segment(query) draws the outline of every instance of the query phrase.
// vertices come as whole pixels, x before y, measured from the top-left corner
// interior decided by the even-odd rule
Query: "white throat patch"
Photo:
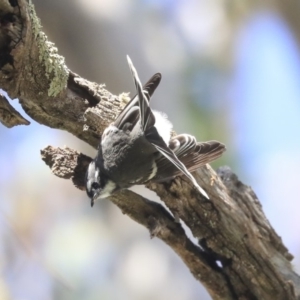
[[[115,189],[116,188],[116,184],[113,181],[109,180],[108,180],[104,188],[101,192],[99,196],[97,196],[96,200],[99,199],[103,199],[109,197]]]

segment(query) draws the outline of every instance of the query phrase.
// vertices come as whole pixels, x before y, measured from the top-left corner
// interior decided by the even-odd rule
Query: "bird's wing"
[[[139,115],[139,96],[135,95],[127,104],[114,122],[114,124],[117,128],[122,129],[125,124],[130,123],[134,126],[137,121],[138,121]],[[160,82],[161,78],[161,73],[157,73],[152,76],[144,86],[143,89],[144,93],[148,100],[149,101],[155,90],[158,86]]]
[[[128,103],[122,111],[114,122],[114,126],[118,127],[116,128],[122,129],[125,124],[130,123],[134,126],[137,121],[138,121],[139,115],[139,96],[135,95]],[[143,87],[143,90],[148,100],[149,101],[155,90],[159,84],[161,80],[161,73],[157,73],[153,75]]]
[[[198,142],[196,140],[193,136],[186,134],[182,134],[172,138],[168,146],[191,173],[200,167],[220,157],[226,149],[224,145],[218,141]],[[180,175],[181,173],[177,167],[176,169],[172,163],[161,156],[156,161],[158,171],[157,172],[157,176],[153,179],[160,181],[164,180]]]
[[[191,180],[194,185],[202,195],[203,195],[208,199],[210,198],[209,197],[205,191],[200,187],[194,177],[189,171],[186,167],[183,162],[180,161],[176,155],[166,144],[160,136],[159,136],[155,127],[152,127],[150,131],[149,129],[146,137],[149,142],[164,156],[164,159],[161,159],[161,161],[156,161],[157,169],[157,173],[159,176],[160,170],[162,164],[167,172],[168,165],[170,167],[174,167],[174,165],[177,169],[179,174],[182,172],[185,175]],[[188,145],[192,143],[189,140],[185,147],[189,147]],[[180,146],[179,149],[177,150],[180,150]],[[178,174],[174,175],[175,176]]]
[[[127,57],[128,63],[132,73],[137,92],[139,102],[140,116],[141,126],[146,138],[157,150],[160,153],[172,164],[179,170],[189,178],[201,194],[203,194],[208,200],[209,198],[205,191],[200,187],[193,176],[188,170],[185,166],[177,157],[174,153],[167,145],[159,134],[154,126],[155,122],[155,117],[149,105],[148,95],[143,92],[143,89],[136,70],[131,61],[128,55]]]
[[[127,56],[127,60],[131,71],[132,73],[134,82],[136,87],[140,113],[140,118],[142,130],[145,132],[155,124],[155,117],[149,105],[150,96],[151,96],[149,92],[144,93],[142,85],[141,82],[139,78],[136,70],[129,56]],[[159,80],[160,82],[160,77]]]

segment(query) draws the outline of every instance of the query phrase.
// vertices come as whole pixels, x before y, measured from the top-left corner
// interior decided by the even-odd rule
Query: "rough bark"
[[[130,217],[148,229],[151,235],[159,238],[171,247],[182,259],[196,279],[203,283],[213,299],[300,299],[300,278],[292,269],[291,263],[292,257],[264,215],[260,203],[251,188],[241,183],[228,167],[220,168],[217,174],[207,165],[196,172],[195,177],[208,193],[211,201],[204,199],[185,178],[179,177],[172,181],[161,184],[152,183],[147,186],[157,193],[170,210],[173,216],[160,205],[130,191],[122,191],[111,197],[111,201]],[[0,5],[1,26],[0,31],[0,87],[6,91],[11,98],[18,98],[24,110],[28,115],[41,124],[54,128],[66,130],[95,148],[103,130],[118,114],[128,99],[126,94],[115,96],[111,94],[101,85],[87,81],[69,70],[54,46],[40,30],[40,26],[31,3],[24,0],[1,0]],[[91,158],[68,148],[61,149],[49,146],[41,151],[43,159],[55,175],[67,179],[72,179],[76,187],[84,190],[84,173]],[[7,101],[3,110],[3,96],[0,100],[0,120],[6,126],[29,123],[15,112]],[[185,222],[199,241],[198,245],[192,243],[178,221],[180,219]]]

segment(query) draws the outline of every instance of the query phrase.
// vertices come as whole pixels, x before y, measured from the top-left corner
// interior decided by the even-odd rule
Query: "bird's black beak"
[[[95,206],[94,205],[94,198],[95,197],[91,198],[91,207]]]

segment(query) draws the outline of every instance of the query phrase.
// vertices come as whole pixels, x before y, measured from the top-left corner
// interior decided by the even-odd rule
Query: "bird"
[[[106,128],[101,136],[96,157],[90,163],[87,169],[85,180],[87,194],[91,201],[91,207],[97,199],[103,199],[120,190],[129,188],[134,185],[139,185],[151,182],[163,182],[183,174],[190,180],[198,192],[208,199],[210,198],[191,173],[200,167],[220,157],[225,150],[225,145],[217,141],[197,142],[196,138],[189,134],[182,134],[172,137],[172,125],[165,114],[151,109],[149,103],[151,97],[158,86],[162,77],[160,73],[155,73],[143,87],[137,72],[129,56],[126,56],[136,89],[136,94],[127,104],[113,123]]]

